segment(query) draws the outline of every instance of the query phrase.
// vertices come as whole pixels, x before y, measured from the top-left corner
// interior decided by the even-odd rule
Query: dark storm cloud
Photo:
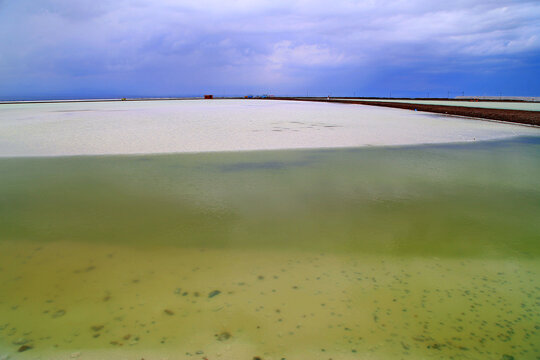
[[[262,92],[297,93],[311,90],[313,94],[331,92],[351,94],[355,90],[376,95],[389,89],[413,93],[431,88],[436,91],[465,89],[480,92],[479,81],[502,87],[497,80],[512,74],[505,91],[538,92],[539,88],[528,80],[537,73],[540,48],[540,4],[536,1],[467,1],[437,2],[424,0],[394,1],[255,1],[205,1],[189,2],[165,0],[74,1],[58,0],[26,1],[0,1],[0,97],[54,94],[95,96],[106,95],[179,95],[205,92],[226,93]]]

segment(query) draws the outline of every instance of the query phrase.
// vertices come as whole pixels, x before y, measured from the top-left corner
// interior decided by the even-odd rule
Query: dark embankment
[[[436,113],[462,116],[486,119],[503,121],[531,125],[540,126],[540,112],[536,111],[511,110],[507,109],[494,109],[454,106],[417,104],[388,102],[379,102],[356,100],[341,100],[314,98],[279,98],[270,98],[276,100],[284,100],[307,101],[355,104],[387,107]]]

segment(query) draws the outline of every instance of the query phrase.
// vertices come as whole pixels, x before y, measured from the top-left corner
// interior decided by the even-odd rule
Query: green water
[[[41,355],[47,358],[161,358],[166,355],[175,358],[270,359],[501,358],[536,359],[540,356],[539,314],[540,228],[540,138],[519,139],[468,144],[377,148],[122,156],[0,159],[0,354],[23,358]]]

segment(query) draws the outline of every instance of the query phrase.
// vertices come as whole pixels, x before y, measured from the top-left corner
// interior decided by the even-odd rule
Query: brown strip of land
[[[339,100],[315,98],[277,98],[270,99],[285,100],[308,101],[352,104],[388,107],[444,114],[470,117],[503,121],[531,125],[540,126],[540,112],[536,111],[513,110],[505,109],[492,109],[456,106],[434,105],[403,103],[392,102],[352,100]]]

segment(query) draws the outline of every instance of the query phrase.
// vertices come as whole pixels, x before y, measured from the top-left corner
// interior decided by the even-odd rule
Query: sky
[[[292,0],[200,0],[194,1],[144,0],[0,0],[0,100],[27,99],[195,96],[203,94],[228,95],[266,94],[298,96],[378,96],[441,97],[466,95],[540,96],[540,1],[464,0],[443,1],[425,0],[331,0],[296,1]]]

